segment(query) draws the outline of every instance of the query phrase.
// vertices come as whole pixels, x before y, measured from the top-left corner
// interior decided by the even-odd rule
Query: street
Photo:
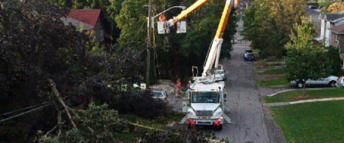
[[[254,64],[250,62],[244,62],[242,56],[245,50],[249,48],[249,41],[241,41],[242,37],[239,33],[242,29],[242,22],[239,22],[237,30],[238,32],[235,36],[236,42],[233,47],[232,56],[231,60],[224,60],[223,63],[227,76],[228,80],[226,82],[226,91],[228,94],[226,106],[227,113],[232,120],[232,124],[226,124],[223,126],[223,130],[219,132],[215,132],[216,136],[222,138],[229,139],[230,143],[266,143],[270,142],[269,140],[267,128],[264,121],[264,115],[262,103],[261,103],[259,98],[258,91],[255,84],[254,69]]]

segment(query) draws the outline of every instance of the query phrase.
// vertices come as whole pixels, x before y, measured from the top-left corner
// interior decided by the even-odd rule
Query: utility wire
[[[40,110],[48,106],[52,105],[51,103],[47,103],[45,104],[44,104],[40,106],[36,107],[32,109],[18,114],[8,117],[4,119],[2,119],[0,120],[0,124],[9,120],[22,116],[27,114],[33,112]]]
[[[39,104],[26,107],[12,111],[1,114],[1,116],[8,116],[17,112],[20,112],[34,108],[41,105],[47,104],[49,102],[44,102],[40,104]]]

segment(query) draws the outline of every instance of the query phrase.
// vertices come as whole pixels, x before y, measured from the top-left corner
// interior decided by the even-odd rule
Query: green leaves
[[[122,3],[122,7],[119,13],[116,17],[115,19],[117,24],[117,26],[121,31],[120,36],[118,40],[120,48],[126,48],[143,49],[145,48],[146,34],[146,27],[147,23],[146,18],[146,12],[144,11],[147,11],[145,7],[142,7],[146,4],[145,1],[139,0],[127,0]]]
[[[115,134],[123,131],[125,127],[119,117],[117,111],[109,109],[107,105],[102,105],[98,106],[94,104],[90,104],[87,110],[82,111],[78,111],[74,117],[78,125],[78,129],[74,128],[63,132],[60,136],[51,137],[43,136],[40,141],[46,143],[60,142],[77,143],[85,143],[106,142],[116,142],[120,141],[115,138]]]
[[[196,65],[201,67],[205,59],[208,48],[214,36],[220,19],[222,10],[224,6],[224,1],[212,1],[197,11],[191,14],[185,19],[188,23],[188,32],[185,34],[176,34],[174,28],[169,35],[158,35],[155,30],[154,36],[155,42],[154,44],[156,48],[157,54],[156,62],[161,74],[160,77],[165,78],[173,78],[177,76],[181,76],[188,77],[191,72],[191,66]],[[147,7],[143,6],[147,4],[147,0],[127,0],[122,3],[122,6],[120,12],[116,17],[116,22],[118,27],[121,31],[120,36],[118,39],[119,48],[129,48],[134,49],[137,51],[143,51],[146,47],[146,25]],[[225,33],[224,42],[222,51],[224,56],[229,56],[229,51],[232,49],[231,42],[235,33],[236,23],[235,14],[233,13],[228,27]],[[191,5],[191,3],[187,4],[176,1],[155,0],[157,1],[153,1],[153,15],[154,15],[174,5]],[[166,13],[168,19],[179,14],[180,10],[172,10]]]
[[[339,59],[339,55],[337,50],[337,56],[336,51],[330,50],[326,50],[324,47],[313,44],[313,39],[312,24],[310,20],[306,18],[303,18],[300,24],[295,24],[293,30],[292,34],[290,36],[290,41],[286,44],[287,52],[287,62],[286,60],[287,68],[287,76],[289,80],[300,80],[305,81],[309,79],[317,79],[326,77],[332,74],[336,75],[339,71],[340,61],[334,59]],[[335,70],[338,70],[336,74]]]
[[[260,55],[264,57],[280,57],[285,55],[284,45],[288,42],[289,38],[289,34],[292,28],[293,24],[300,21],[301,16],[305,15],[306,0],[255,0],[250,8],[245,11],[244,24],[244,35],[246,39],[252,41],[252,47],[261,51]]]

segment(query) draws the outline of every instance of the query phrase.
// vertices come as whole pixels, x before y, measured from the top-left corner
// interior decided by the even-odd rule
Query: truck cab
[[[217,129],[221,130],[224,122],[224,110],[223,106],[225,101],[226,96],[223,91],[224,87],[224,83],[225,82],[222,81],[218,82],[207,83],[201,82],[194,82],[190,87],[189,94],[188,92],[189,100],[189,104],[187,112],[187,123],[189,127],[200,126],[212,126],[216,128]]]

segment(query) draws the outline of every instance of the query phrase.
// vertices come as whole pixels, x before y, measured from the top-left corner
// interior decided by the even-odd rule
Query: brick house
[[[332,34],[331,43],[331,45],[338,48],[339,50],[340,48],[340,54],[341,54],[340,56],[343,61],[344,61],[344,28],[344,24],[340,24],[342,25],[333,26],[331,30]],[[344,68],[344,62],[343,63],[343,70]]]
[[[72,25],[82,32],[85,32],[89,34],[97,41],[100,42],[104,41],[104,31],[103,27],[101,23],[101,10],[99,9],[71,9],[68,13],[66,17],[62,18],[62,22],[63,21],[65,25]]]

